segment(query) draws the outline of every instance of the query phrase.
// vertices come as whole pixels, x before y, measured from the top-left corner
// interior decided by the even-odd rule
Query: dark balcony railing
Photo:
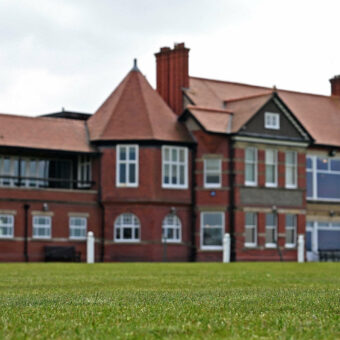
[[[11,187],[42,188],[49,188],[72,189],[89,189],[96,183],[93,181],[75,180],[70,178],[36,177],[11,176],[7,175],[0,175],[0,187]]]

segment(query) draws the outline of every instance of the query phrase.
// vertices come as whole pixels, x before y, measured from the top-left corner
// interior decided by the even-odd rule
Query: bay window
[[[307,198],[310,199],[319,200],[340,201],[340,159],[315,156],[308,156],[307,159],[306,169],[307,173]]]

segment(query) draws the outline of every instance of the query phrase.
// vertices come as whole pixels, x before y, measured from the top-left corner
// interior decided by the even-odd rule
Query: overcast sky
[[[340,0],[285,0],[281,1],[269,0],[133,0],[0,0],[0,112],[31,115],[60,111],[61,107],[70,110],[91,113],[95,111],[131,68],[133,58],[138,58],[139,67],[154,87],[155,81],[155,54],[161,46],[173,46],[174,42],[184,42],[190,49],[190,75],[254,84],[329,95],[330,89],[329,78],[340,73],[340,26],[339,22]]]

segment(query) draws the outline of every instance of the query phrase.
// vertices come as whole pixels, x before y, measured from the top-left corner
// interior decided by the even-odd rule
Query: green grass
[[[200,339],[240,338],[245,339],[271,338],[276,339],[335,339],[340,337],[340,265],[335,263],[311,264],[283,263],[187,264],[43,264],[0,264],[0,339],[20,339],[24,338],[39,339],[49,338],[66,339],[104,339],[108,338],[127,339],[191,338]]]

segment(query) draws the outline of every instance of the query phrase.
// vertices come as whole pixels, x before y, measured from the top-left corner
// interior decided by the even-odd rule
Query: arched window
[[[114,240],[117,242],[139,242],[140,240],[140,224],[139,219],[133,214],[129,213],[125,213],[118,216],[114,224]]]
[[[162,226],[162,241],[165,242],[180,242],[181,240],[181,222],[179,218],[175,215],[173,214],[169,214],[164,218]]]

